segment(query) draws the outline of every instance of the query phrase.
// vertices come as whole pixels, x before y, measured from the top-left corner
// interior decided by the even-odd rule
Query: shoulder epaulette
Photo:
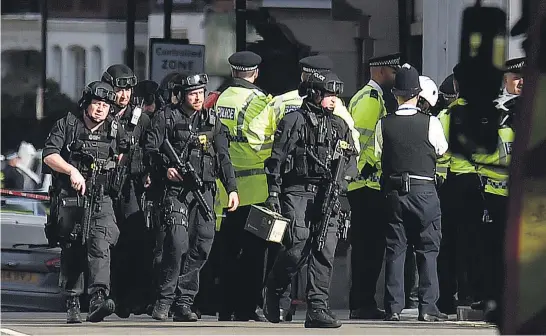
[[[377,99],[379,99],[379,92],[375,89],[371,89],[370,93],[370,97]]]

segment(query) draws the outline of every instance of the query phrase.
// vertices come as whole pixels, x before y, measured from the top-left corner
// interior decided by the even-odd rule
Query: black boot
[[[89,310],[89,314],[87,316],[87,321],[92,322],[100,322],[106,317],[114,313],[115,309],[115,304],[113,300],[107,298],[103,290],[97,290],[92,296],[90,300]]]
[[[67,298],[66,302],[67,314],[67,323],[71,324],[74,323],[81,323],[80,306],[79,299],[76,295],[71,297]]]
[[[170,304],[162,303],[158,301],[153,308],[152,317],[153,319],[163,321],[167,320],[171,306]]]
[[[176,322],[195,322],[198,320],[198,316],[192,311],[190,306],[188,305],[183,304],[183,305],[177,307],[174,312],[173,315],[173,321]]]
[[[305,325],[304,323],[305,328],[338,328],[342,326],[341,322],[327,309],[320,308],[316,309],[308,309],[306,316]]]

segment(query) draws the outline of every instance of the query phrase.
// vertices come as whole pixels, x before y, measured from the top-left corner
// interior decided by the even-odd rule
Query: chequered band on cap
[[[258,68],[258,65],[253,66],[249,67],[235,65],[231,65],[231,66],[234,70],[241,71],[250,71],[254,70]]]
[[[320,69],[307,67],[303,66],[302,69],[303,72],[312,73],[318,72],[322,70]]]
[[[521,61],[521,62],[511,65],[506,68],[507,71],[514,70],[521,70],[523,67],[525,63],[525,61]]]
[[[400,57],[392,59],[381,61],[373,61],[369,63],[369,66],[400,66]]]

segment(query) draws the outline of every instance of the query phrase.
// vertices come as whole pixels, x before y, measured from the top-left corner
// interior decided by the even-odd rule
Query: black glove
[[[362,169],[360,173],[363,179],[367,179],[369,176],[378,171],[378,169],[374,166],[373,166],[368,163],[366,163]]]
[[[280,201],[279,200],[278,196],[274,195],[269,195],[265,202],[265,206],[272,211],[276,212],[277,213],[281,213]]]

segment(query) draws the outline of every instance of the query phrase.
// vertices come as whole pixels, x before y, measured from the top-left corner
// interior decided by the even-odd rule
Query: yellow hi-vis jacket
[[[354,121],[356,128],[360,134],[359,142],[361,149],[358,165],[358,169],[360,172],[366,163],[376,167],[378,171],[370,176],[367,180],[358,180],[349,184],[349,191],[361,188],[365,186],[378,190],[380,189],[379,181],[381,174],[381,168],[380,161],[375,155],[374,149],[375,145],[374,137],[375,133],[375,127],[379,119],[386,115],[385,103],[382,94],[372,86],[368,84],[356,93],[350,101],[348,110]]]
[[[497,149],[493,154],[477,154],[473,156],[474,160],[478,163],[478,173],[485,178],[485,192],[502,196],[508,196],[509,165],[511,160],[512,146],[515,137],[515,133],[511,127],[503,127],[498,130],[499,137]],[[480,165],[480,163],[485,164],[496,165],[497,167],[494,166]]]
[[[451,158],[449,168],[450,171],[458,175],[460,174],[477,173],[477,170],[475,165],[466,159],[459,155],[450,154]],[[448,109],[447,114],[452,114],[449,110],[456,106],[466,105],[466,102],[464,98],[459,98],[449,105]],[[449,119],[447,122],[449,123]]]
[[[237,181],[237,185],[240,202],[240,206],[260,203],[264,202],[268,195],[268,191],[264,169],[264,161],[270,155],[270,151],[265,150],[257,151],[251,148],[248,141],[248,127],[253,118],[259,114],[271,100],[271,96],[265,94],[259,90],[236,86],[227,88],[219,97],[215,105],[215,110],[222,123],[228,128],[230,137],[230,146],[229,150],[232,164],[234,168]],[[224,199],[223,195],[218,195],[218,199]],[[228,205],[220,203],[223,208]]]

